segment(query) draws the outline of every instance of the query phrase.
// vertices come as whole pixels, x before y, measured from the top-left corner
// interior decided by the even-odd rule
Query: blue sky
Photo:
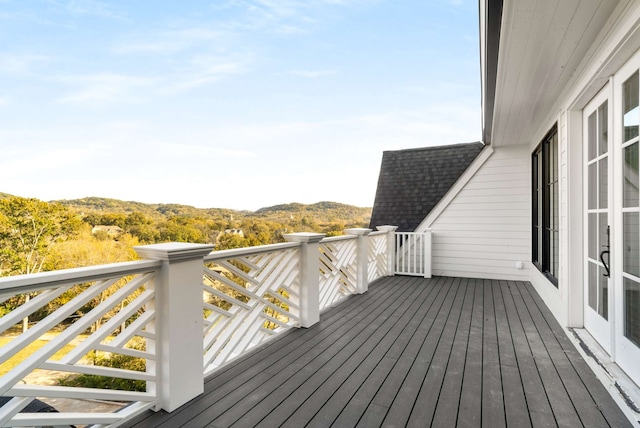
[[[475,141],[481,137],[477,0],[236,0],[198,1],[0,0],[0,192],[46,200],[97,196],[152,203],[179,203],[202,207],[249,209],[290,202],[310,203],[327,200],[362,206],[373,205],[382,151]]]

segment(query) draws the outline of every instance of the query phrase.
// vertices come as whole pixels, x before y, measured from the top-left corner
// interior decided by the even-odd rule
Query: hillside
[[[139,202],[95,197],[81,198],[83,199],[52,201],[59,203],[77,211],[87,213],[112,213],[129,214],[135,212],[141,213],[152,218],[167,218],[176,216],[209,219],[232,218],[236,220],[256,218],[263,220],[296,219],[310,218],[319,223],[333,222],[356,223],[367,222],[371,214],[371,208],[362,208],[340,203],[323,201],[313,204],[290,203],[261,208],[254,212],[217,208],[209,208],[203,209],[181,204],[148,204]]]
[[[115,199],[95,197],[88,197],[79,199],[54,201],[77,211],[88,213],[109,213],[128,214],[136,212],[143,214],[152,218],[163,218],[176,216],[202,218],[222,218],[230,216],[241,216],[247,212],[228,209],[213,208],[207,209],[201,209],[186,205],[176,204],[150,204],[132,201],[126,201]]]
[[[79,214],[76,218],[93,229],[96,226],[117,226],[120,231],[135,239],[140,243],[147,244],[172,241],[177,242],[214,243],[220,248],[231,248],[283,242],[285,233],[298,232],[313,232],[324,233],[330,236],[342,234],[345,228],[367,227],[371,216],[371,208],[362,208],[340,203],[323,201],[313,204],[290,203],[261,208],[255,212],[216,208],[203,209],[181,204],[150,204],[138,202],[96,197],[89,197],[81,199],[49,201],[63,206],[69,210]],[[109,236],[105,229],[96,229],[100,239],[116,238],[120,235]]]

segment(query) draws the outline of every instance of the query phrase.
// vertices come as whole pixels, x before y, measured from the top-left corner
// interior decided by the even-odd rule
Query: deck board
[[[469,284],[470,289],[474,294],[474,301],[471,311],[471,321],[461,394],[459,403],[457,425],[461,427],[476,427],[481,426],[481,410],[482,380],[483,308],[483,290],[479,280],[471,280]]]
[[[295,427],[458,426],[462,427],[537,426],[631,426],[604,388],[595,377],[530,284],[524,282],[438,277],[430,279],[406,277],[389,277],[372,284],[368,293],[353,296],[322,314],[320,323],[308,329],[294,329],[262,346],[208,377],[205,382],[205,393],[170,414],[163,411],[145,413],[125,425],[145,428],[170,427],[288,426]]]
[[[507,313],[507,301],[505,298],[505,293],[510,293],[509,286],[507,281],[500,281],[498,286],[494,291],[494,298],[496,322],[496,326],[498,337],[498,345],[500,353],[500,369],[502,374],[502,378],[505,413],[505,419],[507,426],[527,427],[531,427],[531,419],[530,419],[517,356],[511,328],[510,324],[510,320]]]

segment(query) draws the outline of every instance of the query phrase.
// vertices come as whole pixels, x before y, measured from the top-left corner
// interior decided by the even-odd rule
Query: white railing
[[[432,242],[431,230],[423,232],[399,232],[395,233],[395,273],[401,275],[406,275],[427,277],[431,277],[431,246]]]
[[[368,282],[370,283],[384,276],[388,275],[388,255],[389,243],[388,234],[383,231],[370,233],[368,243]]]
[[[286,235],[287,243],[213,252],[211,245],[172,243],[135,247],[143,261],[76,269],[0,279],[0,302],[29,294],[31,299],[0,319],[3,340],[10,336],[10,342],[0,349],[0,361],[17,363],[0,380],[0,397],[12,397],[0,409],[0,426],[92,424],[96,426],[115,426],[149,408],[172,411],[203,392],[204,376],[291,327],[310,327],[319,321],[320,311],[353,294],[366,292],[370,282],[394,273],[395,227],[386,226],[371,234],[371,229],[347,229],[347,236],[327,238],[320,234],[304,233]],[[142,392],[118,389],[66,387],[42,384],[37,377],[45,371],[53,381],[60,374],[87,374],[140,382],[144,387]],[[24,413],[25,407],[36,397],[42,401],[68,399],[118,403],[118,409],[111,412],[89,410],[67,412],[57,413]],[[136,357],[143,362],[141,371],[96,366],[94,356],[103,354]],[[36,315],[46,305],[50,314],[23,333],[8,334],[24,317]],[[28,344],[44,338],[43,346],[32,352]],[[74,297],[60,304],[65,293]],[[400,248],[409,248],[405,237]],[[25,357],[18,355],[21,351],[31,353]],[[60,308],[50,311],[52,304]]]
[[[286,243],[234,250],[216,251],[205,257],[204,290],[204,366],[206,374],[268,339],[282,330],[298,324],[300,306],[299,243]]]
[[[323,239],[320,244],[320,311],[339,302],[349,295],[357,293],[357,236],[340,236]]]
[[[155,367],[152,363],[155,359],[154,303],[155,297],[154,278],[160,266],[156,261],[143,261],[68,270],[0,279],[0,303],[12,299],[20,306],[0,319],[0,335],[10,341],[0,348],[0,364],[11,368],[0,379],[0,396],[12,398],[0,409],[0,426],[34,426],[88,424],[114,424],[155,405],[158,400],[154,392],[156,379]],[[52,372],[58,377],[78,375],[94,375],[147,383],[146,392],[140,392],[117,389],[82,388],[53,385],[38,381],[48,378]],[[97,356],[104,353],[142,358],[147,362],[145,371],[141,371],[104,367],[93,364]],[[19,413],[37,397],[44,402],[76,400],[73,412],[49,413]],[[77,399],[89,404],[91,400],[102,400],[129,406],[117,412],[107,413],[83,411],[91,405],[78,406]],[[51,306],[60,307],[23,332],[11,330],[25,317],[36,318],[42,309]],[[28,355],[21,351],[28,347],[35,350]],[[75,297],[64,298],[72,293]]]

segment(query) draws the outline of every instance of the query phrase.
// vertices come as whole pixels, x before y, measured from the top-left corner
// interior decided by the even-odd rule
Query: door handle
[[[607,263],[604,259],[604,255],[610,255],[610,251],[608,250],[603,250],[600,254],[600,260],[602,263],[606,272],[606,273],[603,274],[603,276],[608,277],[610,277],[610,272],[609,267]]]
[[[609,278],[610,276],[610,270],[609,265],[604,259],[604,257],[605,253],[608,257],[608,258],[610,262],[610,226],[608,225],[606,230],[607,238],[607,244],[602,246],[606,248],[606,250],[603,250],[600,254],[600,260],[602,263],[606,272],[602,275]]]

